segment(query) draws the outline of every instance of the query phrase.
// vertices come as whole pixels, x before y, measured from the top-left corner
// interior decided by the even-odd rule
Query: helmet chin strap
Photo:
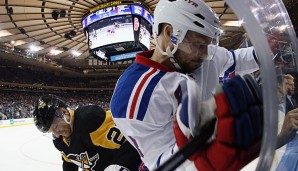
[[[174,57],[174,53],[177,51],[178,47],[177,45],[174,45],[174,49],[171,51],[169,46],[167,46],[166,51],[166,52],[162,50],[157,40],[156,42],[156,46],[158,50],[159,50],[162,55],[167,56],[168,56],[170,60],[173,64],[177,70],[181,70],[181,68],[179,64],[178,65],[178,60]]]

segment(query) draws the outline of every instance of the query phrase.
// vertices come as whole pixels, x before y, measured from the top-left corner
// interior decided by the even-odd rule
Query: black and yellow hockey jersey
[[[95,105],[86,106],[80,107],[74,111],[70,111],[72,120],[72,134],[68,137],[63,137],[61,136],[53,141],[56,148],[62,153],[63,163],[63,171],[76,171],[79,167],[86,171],[103,171],[108,166],[112,164],[117,164],[125,167],[132,171],[136,171],[141,162],[140,158],[137,152],[125,139],[113,122],[110,111],[105,112],[103,109]]]

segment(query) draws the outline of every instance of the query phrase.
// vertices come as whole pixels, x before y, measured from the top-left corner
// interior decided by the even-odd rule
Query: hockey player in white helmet
[[[170,51],[167,46],[166,49],[162,50],[160,45],[157,41],[156,48],[164,55],[168,55],[176,68],[182,72],[191,73],[192,76],[201,87],[202,93],[202,98],[205,100],[211,97],[212,93],[219,81],[219,76],[224,74],[225,70],[230,70],[236,74],[242,75],[253,72],[259,69],[258,61],[253,47],[244,48],[230,51],[218,45],[219,38],[221,31],[218,17],[211,8],[206,5],[203,7],[199,5],[205,2],[197,1],[199,2],[193,1],[186,2],[180,1],[160,1],[157,7],[158,13],[156,10],[154,17],[154,23],[153,32],[155,37],[158,38],[160,33],[159,29],[163,23],[169,23],[172,27],[171,41],[174,47],[172,51]],[[178,54],[173,55],[178,49],[190,56],[197,54],[200,50],[191,46],[185,46],[185,43],[192,41],[193,37],[190,34],[188,38],[185,38],[187,31],[192,31],[201,34],[210,38],[211,42],[208,47],[208,53],[204,60],[201,60],[201,67],[197,67],[194,71],[189,66],[185,69],[177,64],[178,59],[177,58]],[[184,3],[188,3],[189,5],[198,8],[191,8],[187,9]],[[177,46],[184,40],[184,46]],[[203,47],[204,43],[202,44],[198,44],[199,47]],[[168,6],[173,8],[168,8]]]
[[[204,2],[198,1],[193,1],[189,2],[185,1],[160,1],[157,6],[157,10],[154,14],[154,21],[153,32],[156,39],[159,39],[159,36],[162,30],[161,27],[166,23],[171,26],[169,35],[170,33],[171,44],[167,45],[163,50],[160,43],[158,40],[156,46],[159,52],[163,55],[170,57],[171,62],[173,63],[176,69],[185,72],[190,72],[199,67],[194,65],[195,68],[183,67],[183,64],[178,64],[178,55],[174,55],[178,48],[189,55],[195,56],[199,52],[199,48],[204,48],[207,50],[206,45],[216,44],[220,35],[219,20],[211,8],[204,4]],[[206,40],[200,42],[196,42],[192,39],[196,38],[189,34],[185,37],[188,32],[192,32],[194,34],[205,35]],[[183,42],[192,45],[197,45],[198,48],[190,49],[186,49],[178,45]]]
[[[223,48],[217,46],[220,34],[219,20],[215,13],[201,0],[160,0],[155,9],[155,15],[153,31],[156,39],[156,49],[137,54],[135,62],[128,68],[118,80],[111,102],[111,113],[116,124],[130,143],[137,149],[145,164],[151,171],[162,164],[193,137],[201,134],[202,127],[207,123],[217,120],[214,129],[204,147],[176,170],[238,170],[258,155],[262,133],[262,106],[259,87],[250,76],[243,77],[237,76],[229,82],[218,87],[214,96],[212,93],[218,84],[219,75],[231,66],[241,53],[234,56],[228,51]],[[255,59],[250,55],[252,63],[251,71],[258,68]],[[248,67],[242,72],[250,70]],[[254,51],[250,48],[249,53]],[[254,117],[251,116],[253,110]],[[256,119],[251,122],[251,118]],[[244,54],[243,58],[248,57]]]

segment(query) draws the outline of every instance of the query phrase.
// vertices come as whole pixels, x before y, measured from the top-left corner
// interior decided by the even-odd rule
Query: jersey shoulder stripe
[[[166,73],[155,68],[151,68],[137,63],[135,63],[130,67],[125,72],[119,79],[112,98],[111,103],[111,108],[112,114],[114,118],[125,118],[143,120],[148,107],[149,102],[152,94],[156,86],[160,80]],[[127,79],[129,76],[129,80]]]
[[[137,119],[138,120],[142,121],[143,120],[148,108],[148,106],[154,90],[160,80],[166,73],[161,71],[160,71],[152,78],[146,87],[146,88],[142,96],[140,104],[138,108],[138,112]]]
[[[148,71],[150,72],[144,73],[144,74],[140,79],[135,87],[133,91],[134,91],[133,96],[131,104],[129,104],[130,108],[129,115],[129,119],[133,119],[136,112],[139,112],[136,109],[137,103],[141,100],[139,100],[142,96],[141,92],[144,92],[144,90],[146,87],[147,86],[143,86],[150,80],[149,78],[155,74],[157,70],[158,69],[152,69],[152,68]]]
[[[137,83],[142,75],[147,72],[150,68],[143,65],[141,65],[137,63],[133,63],[130,67],[126,69],[126,70],[121,76],[118,80],[111,101],[110,106],[112,114],[114,118],[126,118],[126,110],[128,106],[129,100],[130,97],[134,89],[134,87]]]

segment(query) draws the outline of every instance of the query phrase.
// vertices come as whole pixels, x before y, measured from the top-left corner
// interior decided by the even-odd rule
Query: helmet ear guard
[[[33,113],[34,121],[35,124],[38,130],[44,133],[47,132],[50,128],[52,124],[55,117],[58,118],[63,118],[63,113],[59,112],[58,108],[61,107],[67,107],[65,103],[60,99],[57,96],[49,94],[50,95],[46,95],[42,96],[35,102],[34,107],[35,108]]]

